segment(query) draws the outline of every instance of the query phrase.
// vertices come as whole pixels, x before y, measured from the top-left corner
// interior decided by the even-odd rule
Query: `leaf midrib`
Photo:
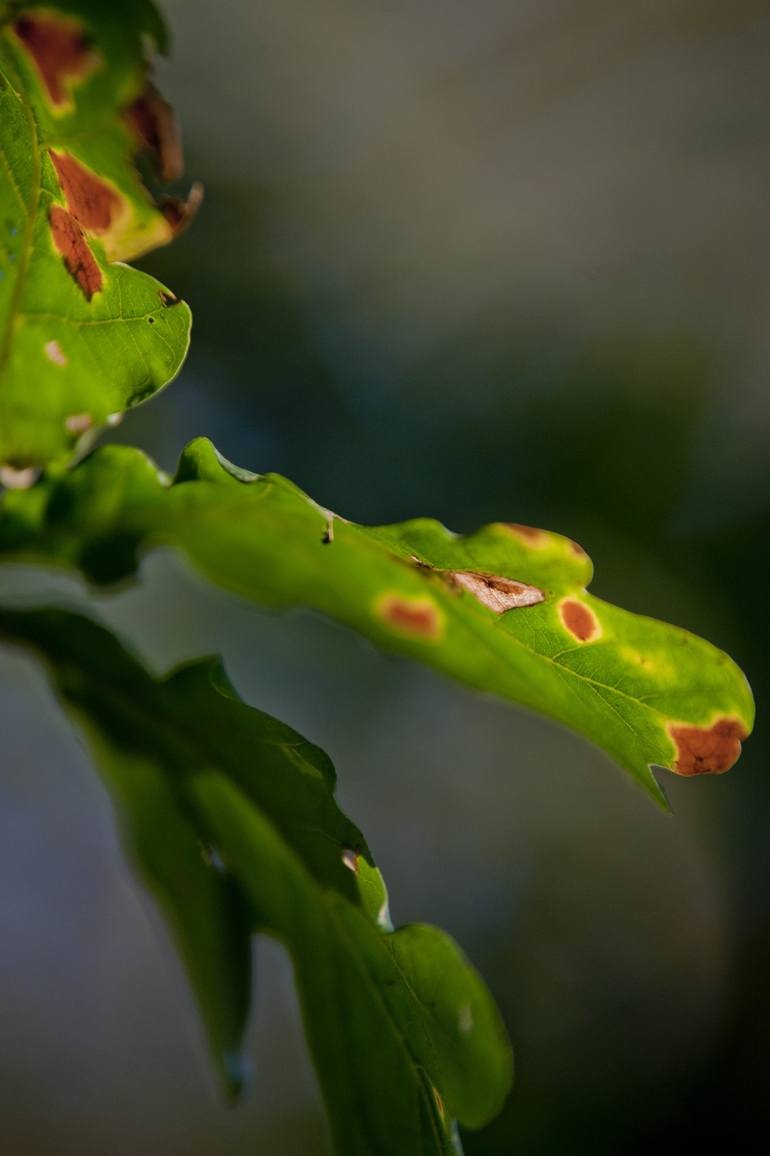
[[[30,205],[26,207],[26,215],[22,240],[22,245],[16,278],[0,346],[0,375],[2,375],[10,353],[14,328],[18,313],[32,252],[35,225],[41,197],[42,185],[42,172],[39,139],[35,117],[27,100],[6,77],[9,87],[19,101],[29,127],[32,147],[33,169],[33,196]],[[7,31],[4,39],[9,45],[9,39]]]
[[[497,622],[488,622],[488,629],[478,630],[475,623],[464,616],[456,615],[453,620],[461,624],[475,643],[481,643],[496,663],[501,662],[506,671],[510,671],[510,663],[505,651],[506,646],[511,645],[524,652],[533,660],[541,660],[568,678],[567,685],[573,687],[576,683],[594,692],[601,700],[607,709],[613,712],[638,741],[639,733],[609,700],[614,696],[627,701],[634,707],[653,717],[658,728],[662,729],[662,719],[666,716],[659,708],[642,701],[627,692],[573,669],[545,653],[535,649],[514,633],[495,630]],[[357,545],[362,545],[380,555],[397,557],[392,550],[367,534],[367,527],[355,525]],[[166,534],[165,528],[147,533],[152,549],[152,539],[161,540],[187,554],[185,546],[175,541],[173,528]],[[197,507],[195,514],[220,518],[223,511]],[[353,621],[340,614],[324,611],[349,623],[354,629],[358,628]],[[639,775],[640,766],[624,764],[633,775]],[[266,499],[274,483],[266,482],[264,494]],[[276,515],[270,511],[273,529],[278,529]],[[541,706],[531,708],[547,714],[547,710]],[[584,587],[569,593],[587,593]],[[169,495],[174,489],[173,484],[164,491]],[[596,741],[585,730],[581,732],[592,741]],[[236,511],[239,520],[242,515],[242,511]],[[649,774],[649,764],[645,762],[645,768]]]

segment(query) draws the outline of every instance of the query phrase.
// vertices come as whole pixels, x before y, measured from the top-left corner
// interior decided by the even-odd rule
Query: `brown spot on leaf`
[[[50,212],[50,222],[53,240],[56,248],[63,258],[67,269],[82,291],[87,300],[91,300],[94,294],[103,288],[103,279],[101,271],[87,242],[80,226],[73,216],[59,205],[53,205]]]
[[[677,757],[672,769],[681,776],[692,776],[700,774],[722,774],[734,765],[741,753],[741,742],[748,734],[740,720],[732,718],[721,718],[710,727],[669,724],[668,731],[677,748]]]
[[[580,559],[586,559],[588,556],[585,550],[576,542],[568,538],[568,542],[570,550],[573,554]]]
[[[67,84],[75,80],[83,80],[95,67],[99,59],[91,49],[80,23],[59,14],[44,12],[29,13],[18,18],[14,25],[14,31],[35,64],[52,103],[58,107],[68,102]]]
[[[97,234],[106,233],[121,206],[121,198],[112,187],[67,152],[55,152],[52,148],[49,153],[54,166],[70,213],[86,231]]]
[[[183,156],[176,117],[171,106],[161,95],[153,84],[148,81],[143,92],[126,110],[126,119],[135,137],[139,149],[151,155],[157,176],[163,181],[177,181],[183,174]]]
[[[575,599],[564,599],[560,605],[559,610],[563,624],[568,631],[581,642],[592,641],[600,632],[600,626],[593,611],[583,603]]]
[[[539,548],[548,544],[549,536],[545,531],[529,526],[516,523],[500,523],[505,529],[523,541],[529,546]]]
[[[358,874],[359,868],[358,860],[359,858],[358,854],[355,850],[348,848],[344,848],[342,852],[342,861],[345,867],[355,874]]]
[[[467,571],[447,571],[443,574],[453,585],[458,586],[472,594],[480,603],[499,614],[517,608],[530,606],[543,602],[545,597],[543,591],[536,587],[516,580],[479,572]]]
[[[404,634],[430,639],[437,639],[441,633],[441,619],[439,610],[432,600],[424,596],[414,597],[393,593],[384,595],[377,604],[377,612],[387,625]]]

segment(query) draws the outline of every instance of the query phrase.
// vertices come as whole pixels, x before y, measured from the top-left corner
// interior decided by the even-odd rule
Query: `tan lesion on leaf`
[[[440,569],[414,555],[410,555],[409,562],[423,572],[435,576],[455,591],[464,590],[474,596],[480,603],[498,614],[502,614],[510,610],[534,605],[545,601],[545,594],[540,588],[519,580],[480,571]]]
[[[49,154],[67,209],[87,234],[98,236],[109,260],[130,260],[155,247],[169,242],[187,227],[197,212],[203,196],[202,185],[194,183],[187,198],[164,196],[155,202],[148,189],[143,190],[156,211],[147,221],[142,222],[137,214],[135,205],[112,183],[86,165],[72,153],[61,148],[50,148]],[[143,130],[154,139],[159,134],[157,163],[162,180],[180,176],[182,163],[181,151],[174,145],[172,128],[153,127],[147,105]],[[156,94],[157,106],[166,108],[169,126],[173,123],[170,107]],[[137,149],[149,147],[136,129],[134,133]]]
[[[579,543],[571,539],[567,539],[568,547],[569,551],[576,557],[581,560],[584,560],[588,558],[588,554]]]
[[[69,211],[85,231],[98,235],[106,234],[120,213],[128,208],[125,200],[113,187],[69,153],[50,149],[49,154],[53,164]]]
[[[575,598],[564,598],[559,606],[559,615],[565,629],[576,639],[581,642],[588,642],[593,641],[601,635],[601,626],[593,610],[584,603]]]
[[[64,109],[70,102],[70,89],[73,83],[86,79],[100,63],[100,57],[91,47],[82,24],[76,20],[58,13],[37,10],[23,13],[16,20],[13,26],[15,34],[35,66],[54,109]]]
[[[729,770],[737,761],[741,752],[741,743],[748,733],[742,722],[735,718],[724,717],[716,720],[710,727],[701,727],[678,723],[669,723],[667,727],[668,732],[675,745],[677,754],[671,770],[682,776],[693,776],[701,774],[721,774]]]
[[[77,220],[66,210],[58,205],[52,205],[49,216],[53,243],[61,256],[68,271],[88,301],[103,288],[103,276],[100,268]]]
[[[517,580],[481,572],[469,571],[441,571],[442,576],[452,585],[473,595],[481,604],[499,614],[515,609],[526,607],[541,603],[545,600],[544,592],[537,587]]]
[[[434,641],[441,637],[443,630],[443,620],[440,610],[433,600],[426,596],[410,596],[395,592],[387,592],[378,599],[375,605],[375,613],[385,625],[401,634]]]
[[[164,197],[155,205],[157,212],[149,225],[139,227],[133,205],[116,187],[85,165],[70,152],[50,148],[49,153],[68,210],[87,234],[99,237],[109,260],[132,259],[149,249],[168,242],[186,227],[196,212],[202,196],[201,186],[194,185],[187,199]]]
[[[568,554],[581,561],[588,561],[588,554],[580,544],[569,538],[565,538],[544,530],[522,524],[506,522],[496,524],[502,529],[514,536],[530,548],[540,549],[560,543]]]
[[[130,184],[123,184],[126,194],[65,149],[60,147],[48,151],[68,210],[86,234],[99,236],[107,259],[128,261],[171,241],[191,223],[202,201],[203,192],[201,184],[195,182],[186,197],[158,196],[143,183],[139,171],[135,171],[137,197],[130,192]],[[72,83],[88,75],[100,60],[91,50],[81,23],[49,12],[37,11],[20,16],[14,26],[16,35],[35,64],[55,109],[67,109]],[[125,147],[125,161],[129,172],[140,152],[150,157],[160,183],[178,179],[182,175],[183,159],[179,136],[172,108],[148,80],[141,93],[120,109]]]
[[[503,529],[517,538],[530,548],[542,548],[548,545],[551,537],[549,533],[541,529],[517,523],[509,522],[497,523]]]

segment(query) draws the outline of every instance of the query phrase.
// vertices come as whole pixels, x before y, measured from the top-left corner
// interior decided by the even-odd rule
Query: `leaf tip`
[[[242,1052],[235,1050],[224,1050],[219,1057],[221,1078],[226,1101],[231,1106],[235,1106],[240,1099],[245,1086],[249,1081],[251,1073],[251,1067]]]
[[[699,726],[669,723],[666,729],[676,748],[676,757],[670,769],[679,776],[688,777],[704,774],[721,774],[731,769],[740,757],[743,742],[748,736],[748,732],[741,720],[733,717],[723,717],[716,720],[709,726]]]

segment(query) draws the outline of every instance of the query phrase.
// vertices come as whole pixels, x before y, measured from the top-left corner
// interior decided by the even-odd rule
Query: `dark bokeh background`
[[[766,1113],[770,1051],[767,737],[761,705],[769,699],[766,539],[769,507],[770,17],[765,0],[609,4],[599,0],[450,0],[174,1],[175,59],[160,74],[185,123],[189,171],[205,183],[208,201],[190,234],[145,264],[191,302],[196,318],[191,359],[174,388],[126,421],[120,436],[148,448],[169,468],[187,437],[206,432],[240,465],[286,472],[323,503],[363,522],[434,513],[459,531],[496,518],[544,525],[579,539],[596,559],[595,593],[700,631],[732,653],[749,673],[761,709],[758,730],[731,776],[686,782],[665,776],[675,818],[661,816],[595,749],[551,725],[380,654],[345,630],[306,613],[271,618],[206,589],[169,556],[147,562],[141,585],[97,606],[158,671],[200,652],[222,651],[241,693],[322,744],[338,763],[341,801],[367,832],[390,885],[394,918],[437,921],[458,938],[494,988],[517,1048],[518,1085],[500,1121],[465,1140],[469,1156],[607,1156],[695,1150],[700,1132],[741,1152]],[[287,963],[277,946],[260,944],[250,1049],[255,1075],[244,1103],[229,1111],[219,1102],[189,997],[165,933],[125,866],[104,792],[33,664],[9,653],[0,657],[0,1146],[11,1156],[322,1156],[329,1151],[324,1116],[301,1036]],[[0,582],[7,597],[40,589],[94,605],[76,582],[4,571]]]

